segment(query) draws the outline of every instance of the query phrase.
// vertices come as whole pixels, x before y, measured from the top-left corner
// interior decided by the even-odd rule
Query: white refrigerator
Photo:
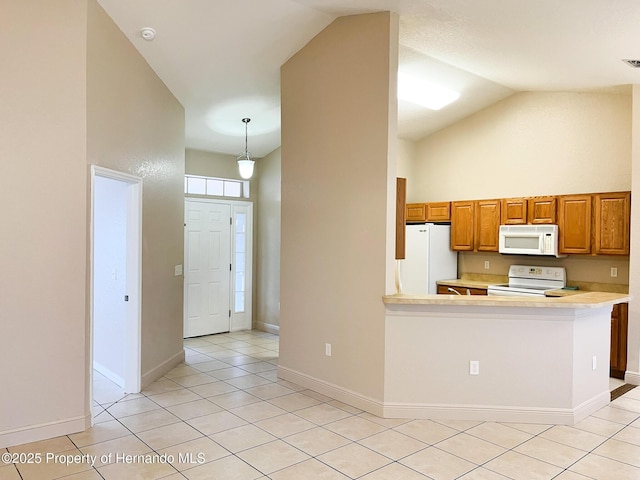
[[[430,224],[406,225],[406,240],[405,259],[400,261],[400,276],[401,292],[407,294],[437,294],[436,281],[453,279],[457,278],[457,264],[458,256],[456,252],[450,250],[450,225]]]

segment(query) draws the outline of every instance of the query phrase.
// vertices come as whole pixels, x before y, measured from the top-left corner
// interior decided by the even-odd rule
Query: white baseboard
[[[417,404],[385,404],[384,413],[384,418],[404,418],[480,421],[566,425],[573,425],[609,403],[610,395],[608,391],[574,409],[535,408],[527,407],[500,406],[482,405],[439,405]]]
[[[0,449],[4,448],[47,439],[80,432],[84,431],[91,426],[91,413],[85,415],[36,425],[32,425],[0,432]]]
[[[607,390],[572,409],[568,408],[540,408],[513,406],[485,405],[458,405],[414,404],[385,404],[384,413],[384,418],[408,418],[486,421],[520,423],[554,424],[559,425],[573,425],[606,405],[610,402],[610,392]]]
[[[124,385],[124,379],[118,375],[108,368],[99,363],[94,360],[93,365],[93,369],[95,370],[122,388]]]
[[[383,416],[383,405],[380,401],[360,394],[336,385],[310,376],[282,366],[278,366],[278,377],[322,394],[352,406],[366,411],[380,417]]]
[[[286,367],[278,366],[278,377],[335,399],[383,418],[461,420],[569,425],[573,425],[606,405],[610,402],[610,394],[608,390],[599,394],[573,409],[553,408],[539,408],[512,406],[482,405],[455,405],[386,403],[362,395],[347,389],[296,371]]]
[[[625,376],[625,383],[636,385],[640,385],[640,372],[636,372],[626,371]]]
[[[582,420],[598,410],[609,404],[611,400],[611,391],[607,388],[606,390],[595,396],[573,409],[574,419],[574,424]]]
[[[180,351],[162,363],[142,375],[141,382],[141,389],[143,389],[184,361],[185,359],[185,353],[184,348]]]
[[[256,322],[255,327],[255,329],[269,333],[279,335],[279,331],[280,329],[279,325],[270,324],[262,322]]]

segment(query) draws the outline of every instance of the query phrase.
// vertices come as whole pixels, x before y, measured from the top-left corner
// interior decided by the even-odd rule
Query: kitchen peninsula
[[[454,295],[389,295],[383,297],[386,310],[386,351],[384,416],[402,418],[432,418],[572,425],[610,402],[609,383],[609,352],[611,311],[614,304],[629,301],[629,295],[614,293],[588,292],[559,297],[506,297]]]

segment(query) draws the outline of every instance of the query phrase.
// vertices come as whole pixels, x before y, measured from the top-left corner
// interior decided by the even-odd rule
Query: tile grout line
[[[225,343],[234,343],[237,341],[245,341],[243,340],[234,340],[230,342],[222,342],[218,343],[206,342],[212,345],[220,346],[222,348],[239,354],[231,357],[226,357],[226,359],[236,358],[240,356],[250,357],[255,359],[255,361],[239,364],[230,363],[218,357],[211,357],[208,353],[217,353],[215,354],[223,353],[223,351],[217,351],[205,353],[200,352],[192,348],[193,355],[202,355],[211,359],[212,360],[206,360],[202,362],[196,362],[192,364],[186,362],[186,358],[183,365],[193,368],[199,372],[171,378],[169,377],[160,377],[171,381],[180,387],[177,389],[166,392],[156,393],[151,395],[142,393],[144,397],[150,400],[160,408],[164,410],[169,414],[174,415],[168,408],[174,406],[189,403],[189,401],[171,405],[163,406],[159,404],[151,398],[154,395],[158,395],[162,393],[169,393],[172,391],[185,390],[195,394],[200,398],[192,401],[198,401],[203,399],[208,401],[220,408],[222,408],[222,411],[226,411],[239,418],[251,425],[271,435],[272,434],[255,423],[270,418],[274,418],[278,416],[268,417],[254,421],[249,421],[229,411],[235,408],[240,408],[251,404],[228,408],[219,406],[211,399],[220,395],[215,395],[208,397],[206,397],[190,389],[200,386],[198,385],[184,386],[175,381],[175,378],[182,378],[203,373],[211,377],[213,381],[201,385],[206,385],[210,383],[216,383],[221,382],[234,388],[234,392],[242,392],[252,396],[252,394],[248,390],[255,388],[259,388],[260,384],[252,387],[241,387],[228,383],[227,380],[239,377],[231,377],[228,379],[220,379],[211,374],[211,373],[221,369],[232,368],[238,368],[247,372],[246,376],[251,375],[261,377],[268,381],[264,386],[275,385],[279,385],[279,379],[272,380],[272,378],[264,377],[261,374],[265,375],[274,370],[252,371],[242,367],[246,367],[245,366],[262,362],[271,364],[277,367],[277,363],[274,363],[273,359],[270,361],[264,358],[252,357],[253,353],[239,352],[230,348],[223,347]],[[337,435],[349,441],[347,445],[351,445],[355,444],[367,449],[389,460],[389,463],[384,466],[387,466],[394,463],[399,464],[407,468],[409,467],[400,463],[402,459],[429,448],[433,447],[439,450],[471,463],[476,463],[469,460],[441,449],[438,445],[448,439],[464,433],[497,446],[503,447],[502,446],[468,432],[473,427],[469,427],[461,430],[455,429],[456,433],[433,444],[424,443],[425,447],[417,451],[396,460],[390,458],[384,454],[370,448],[365,445],[362,445],[360,442],[377,434],[390,431],[394,431],[403,435],[407,435],[396,430],[395,429],[401,425],[398,425],[391,427],[381,424],[377,424],[385,428],[380,432],[371,434],[357,440],[352,440],[339,433],[330,430],[327,426],[345,419],[359,417],[362,418],[361,415],[367,412],[361,411],[356,413],[342,409],[338,406],[332,405],[333,399],[327,400],[320,400],[317,398],[310,396],[309,397],[321,402],[311,406],[324,405],[328,405],[343,411],[349,415],[343,419],[335,420],[322,424],[318,424],[314,422],[311,422],[314,426],[302,431],[288,435],[284,437],[278,436],[273,436],[276,438],[272,442],[278,441],[279,440],[311,458],[315,459],[332,469],[341,473],[344,474],[335,468],[323,462],[316,457],[318,457],[332,451],[336,450],[341,447],[327,451],[317,455],[310,455],[287,441],[287,438],[299,433],[310,430],[314,428],[322,428],[322,429]],[[599,456],[603,458],[610,458],[594,453],[595,450],[612,438],[615,435],[626,428],[630,427],[634,428],[631,424],[638,420],[637,418],[625,424],[619,424],[623,427],[612,435],[607,436],[603,441],[589,451],[581,451],[585,453],[581,457],[566,468],[555,465],[535,457],[530,456],[526,453],[514,452],[526,457],[536,460],[563,470],[559,474],[559,475],[570,470],[568,469],[587,456],[591,454]],[[188,421],[176,416],[183,423],[188,425],[204,437],[209,439],[218,445],[231,455],[239,459],[259,472],[266,476],[269,476],[257,468],[245,461],[240,457],[237,454],[256,447],[270,443],[268,442],[236,452],[231,452],[224,447],[213,440],[210,436],[206,435],[195,427],[188,423]],[[472,469],[471,471],[484,466],[495,459],[498,458],[506,453],[515,451],[515,449],[533,439],[538,437],[552,428],[554,426],[550,426],[542,431],[532,435],[530,438],[506,450],[499,455],[488,460]],[[256,403],[261,403],[263,402],[276,407],[283,408],[271,401],[288,395],[297,394],[295,393],[302,394],[310,390],[306,389],[301,390],[293,390],[293,392],[275,396],[264,398],[254,395],[253,396],[258,399]],[[193,366],[199,363],[204,363],[209,361],[219,361],[228,365],[230,367],[225,367],[208,371],[201,371]],[[304,407],[293,411],[292,411],[287,408],[282,409],[286,412],[282,415],[289,414],[294,415],[299,418],[307,421],[311,421],[297,414],[299,411],[309,407]],[[148,444],[140,439],[137,434],[133,432],[120,422],[120,419],[111,416],[127,429],[130,433],[141,441],[150,448]],[[269,350],[275,357],[279,356],[279,352],[270,350],[257,345],[253,345],[266,351],[258,353],[265,353]],[[500,422],[494,422],[496,423],[520,432],[529,433],[519,429]],[[559,445],[564,445],[573,448],[577,448],[554,440],[540,437]],[[108,409],[117,403],[125,400],[123,398],[103,409],[109,414]],[[293,464],[273,472],[274,473],[290,467],[307,460],[302,460],[301,462],[297,462]],[[631,411],[624,408],[611,405],[611,407],[627,411]],[[417,419],[408,419],[402,425],[403,425]],[[587,430],[577,429],[583,432],[591,433],[595,434],[595,432],[591,432]],[[602,418],[599,420],[607,421],[613,423],[619,423]],[[184,477],[186,476],[174,467],[174,469]],[[481,425],[487,423],[494,423],[492,422],[482,422],[477,425]],[[448,426],[439,422],[436,420],[432,420],[441,425]],[[200,345],[194,348],[206,347],[206,345]],[[408,435],[407,436],[421,442],[422,441]],[[185,343],[185,350],[189,349],[188,345]],[[620,462],[627,465],[636,466],[624,462]],[[246,339],[250,341],[249,336],[245,336]],[[367,475],[379,469],[377,469],[364,475]],[[150,449],[156,453],[158,452],[154,449]],[[226,429],[222,431],[228,431],[232,429]],[[631,445],[636,445],[628,442],[625,442]],[[417,473],[424,475],[421,471]],[[188,441],[177,444],[187,443]],[[161,427],[152,427],[156,429]],[[239,348],[245,348],[244,346]],[[199,418],[198,416],[193,418]],[[571,428],[575,428],[572,425]],[[410,469],[412,470],[417,472],[416,470]],[[426,475],[425,478],[429,478]],[[176,445],[171,446],[175,447]],[[207,415],[205,414],[201,416]]]
[[[114,420],[116,421],[124,428],[133,436],[149,448],[154,454],[160,455],[160,453],[141,438],[139,437],[137,433],[141,433],[143,432],[152,430],[156,428],[162,428],[160,427],[153,427],[149,429],[138,432],[134,432],[128,427],[121,422],[120,419],[115,417],[111,415]],[[165,407],[161,405],[156,402],[150,397],[151,395],[140,392],[143,396],[145,398],[151,401],[155,404],[161,409],[174,416],[174,414]],[[99,412],[102,413],[106,411],[109,415],[108,409],[112,407],[112,406],[125,401],[126,396],[114,402],[107,402],[111,404],[106,408],[101,406],[105,404],[98,404],[103,408],[103,412]],[[173,382],[180,386],[180,388],[166,392],[161,393],[170,393],[171,391],[175,391],[183,389],[188,390],[197,395],[202,399],[207,399],[207,397],[203,397],[197,393],[192,391],[187,387],[181,385],[176,382]],[[210,438],[195,427],[189,424],[184,420],[176,416],[180,420],[179,422],[175,422],[175,424],[180,423],[185,423],[202,435],[202,437]],[[67,435],[67,437],[72,444],[80,451],[82,451],[81,448],[95,445],[104,442],[97,442],[94,444],[90,444],[80,447]],[[170,465],[175,471],[171,475],[178,473],[182,476],[186,478],[181,471],[177,469],[174,465]],[[97,467],[91,467],[100,477],[104,479],[104,478],[98,470]],[[229,451],[221,445],[217,444],[222,448],[227,451],[231,456],[233,453]],[[164,378],[168,380],[173,381],[174,380],[164,376],[160,378]],[[222,380],[215,379],[213,376],[215,383],[219,382]],[[174,447],[176,445],[171,445],[165,448]],[[212,438],[211,440],[218,444]],[[205,371],[200,373],[206,373]],[[234,388],[238,388],[235,385]],[[140,413],[146,413],[145,411]],[[253,363],[258,363],[256,362],[250,362]],[[155,394],[160,394],[159,392]],[[137,398],[142,398],[141,396]],[[122,436],[118,438],[123,438]],[[117,439],[112,439],[113,441]],[[181,443],[186,443],[185,441]],[[189,402],[184,402],[187,403]],[[240,418],[242,417],[237,417]],[[168,424],[171,425],[173,424]],[[62,478],[64,477],[59,477]]]

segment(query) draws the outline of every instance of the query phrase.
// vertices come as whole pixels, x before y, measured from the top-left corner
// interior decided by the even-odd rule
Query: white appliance
[[[457,252],[450,251],[450,225],[430,224],[406,225],[406,242],[405,259],[400,262],[400,270],[401,292],[408,294],[437,294],[436,281],[453,279],[457,278]]]
[[[499,228],[499,252],[505,254],[532,255],[543,255],[559,257],[558,252],[558,225],[501,225]]]
[[[500,285],[490,285],[488,288],[488,295],[501,296],[545,296],[547,291],[564,288],[566,285],[566,271],[564,267],[554,267],[519,265],[511,265],[509,269],[509,283]]]

